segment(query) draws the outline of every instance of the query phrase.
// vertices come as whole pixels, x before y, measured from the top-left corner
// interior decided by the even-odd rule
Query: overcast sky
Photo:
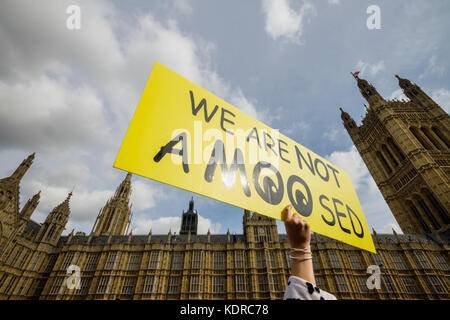
[[[21,206],[34,194],[41,190],[41,201],[32,219],[39,222],[75,188],[71,203],[71,214],[66,233],[72,230],[89,232],[100,209],[125,177],[125,173],[112,166],[154,62],[158,61],[322,156],[350,173],[370,228],[382,233],[390,233],[399,227],[343,127],[338,107],[342,106],[359,124],[364,113],[363,99],[349,71],[361,71],[361,77],[371,82],[386,99],[402,97],[394,73],[414,81],[448,111],[450,106],[450,53],[449,30],[450,2],[446,0],[419,1],[407,0],[386,1],[338,0],[309,1],[295,0],[263,0],[93,1],[36,1],[2,0],[0,9],[0,177],[9,176],[21,161],[34,151],[37,158],[21,183]],[[181,212],[186,209],[192,194],[160,183],[133,176],[133,234],[147,234],[151,227],[154,233],[179,232]],[[193,195],[199,214],[199,233],[227,233],[242,233],[242,210],[198,195]],[[67,6],[77,4],[81,10],[81,30],[70,30],[66,28]],[[381,30],[367,28],[367,6],[377,4],[381,10]],[[279,232],[285,233],[284,227],[279,223]]]

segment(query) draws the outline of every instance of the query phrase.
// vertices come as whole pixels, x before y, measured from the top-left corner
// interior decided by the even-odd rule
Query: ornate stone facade
[[[29,218],[39,203],[40,192],[19,209],[19,184],[34,158],[34,154],[25,160],[10,177],[0,180],[0,299],[281,299],[290,273],[286,235],[278,234],[275,220],[245,211],[243,215],[243,234],[197,235],[198,214],[191,199],[188,211],[183,213],[180,234],[154,235],[133,235],[128,232],[132,211],[129,202],[132,185],[129,173],[99,214],[89,235],[79,232],[61,236],[70,214],[70,195],[50,213],[44,223],[38,224]],[[369,83],[357,78],[362,94],[369,102],[367,114],[360,127],[342,110],[344,124],[405,234],[373,234],[377,254],[372,254],[314,233],[311,245],[317,285],[341,298],[348,299],[450,299],[449,240],[448,236],[449,172],[448,115],[416,86],[400,77],[400,84],[411,102],[385,101]],[[366,284],[369,275],[366,271],[369,265],[379,265],[381,273],[381,288],[369,290]],[[70,275],[66,271],[71,264],[80,267],[80,288],[69,289],[65,281]]]
[[[404,233],[443,233],[450,234],[450,130],[450,116],[418,86],[396,75],[399,80],[399,84],[409,101],[385,101],[374,87],[366,81],[356,76],[357,84],[363,96],[369,103],[365,117],[359,128],[351,117],[341,109],[341,115],[345,127],[401,228]]]

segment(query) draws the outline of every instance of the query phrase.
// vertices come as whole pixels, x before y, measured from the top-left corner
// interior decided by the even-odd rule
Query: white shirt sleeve
[[[303,300],[337,300],[335,296],[317,287],[303,279],[299,277],[293,276],[289,276],[288,282],[284,296],[284,300],[290,299]]]

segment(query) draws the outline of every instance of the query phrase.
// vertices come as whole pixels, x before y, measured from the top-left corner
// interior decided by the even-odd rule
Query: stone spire
[[[129,172],[117,189],[113,197],[109,199],[105,206],[100,211],[93,228],[94,235],[126,235],[128,227],[131,221],[131,205],[128,203],[131,195],[131,180],[132,174]]]
[[[38,193],[34,195],[31,199],[29,199],[21,211],[20,215],[22,219],[29,220],[32,214],[36,208],[39,203],[40,199],[40,195],[41,191],[38,192]]]
[[[35,153],[34,153],[30,155],[25,159],[22,162],[14,172],[11,176],[11,178],[16,179],[20,181],[32,164],[35,157]]]
[[[194,210],[194,201],[192,196],[190,203],[189,201],[189,208],[187,212],[183,212],[182,217],[182,221],[180,230],[180,234],[187,234],[190,232],[192,235],[196,235],[197,233],[198,218],[198,214],[197,210]]]
[[[65,200],[53,209],[47,217],[45,221],[42,225],[36,237],[38,241],[49,243],[53,245],[56,245],[61,235],[64,230],[69,218],[70,212],[70,200],[72,196],[72,192],[70,192]]]
[[[405,90],[412,86],[412,84],[410,80],[399,77],[400,76],[396,74],[395,76],[398,80],[399,81],[399,85],[401,88]]]
[[[369,102],[369,106],[376,104],[377,102],[384,101],[384,100],[373,85],[368,82],[367,80],[359,78],[359,73],[351,73],[357,81],[357,85],[363,97]]]

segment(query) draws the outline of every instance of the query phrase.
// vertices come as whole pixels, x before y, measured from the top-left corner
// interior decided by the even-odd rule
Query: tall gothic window
[[[89,290],[90,284],[91,286],[92,279],[91,277],[87,278],[88,277],[83,277],[81,278],[80,289],[76,291],[76,294],[79,295],[87,295]]]
[[[397,253],[392,253],[391,255],[391,259],[394,265],[395,269],[400,270],[406,270],[406,267],[404,263],[403,259],[401,255]]]
[[[99,258],[99,254],[95,253],[90,253],[92,254],[89,254],[85,268],[85,271],[93,271],[96,269],[98,262]]]
[[[261,250],[256,252],[256,256],[257,268],[265,268],[266,266],[265,259],[265,255],[264,251]]]
[[[349,291],[347,283],[345,278],[344,275],[337,275],[335,276],[334,277],[336,286],[339,292],[347,292]]]
[[[391,174],[392,172],[392,170],[388,163],[380,151],[378,151],[377,150],[376,155],[387,174]]]
[[[381,282],[383,290],[384,289],[383,291],[390,293],[396,293],[396,288],[391,277],[388,275],[383,275],[381,278]]]
[[[431,129],[436,135],[443,143],[449,150],[450,148],[450,144],[446,136],[436,127],[432,127]]]
[[[132,255],[131,255],[128,267],[128,270],[133,271],[139,270],[140,263],[141,259],[141,254],[134,254]]]
[[[158,269],[160,264],[160,252],[158,251],[153,251],[151,254],[149,262],[149,264],[148,268],[151,269]]]
[[[191,276],[190,291],[191,292],[200,292],[201,290],[201,276],[197,275],[193,275],[195,276]]]
[[[225,289],[224,291],[225,277],[223,276],[215,276],[213,279],[213,289],[214,293],[224,293]]]
[[[442,149],[440,144],[428,130],[426,127],[421,127],[421,130],[425,136],[433,145],[436,149],[440,150]]]
[[[47,273],[51,272],[54,266],[58,256],[57,254],[51,254],[49,258],[46,266],[44,272]]]
[[[420,196],[416,195],[416,199],[419,205],[430,221],[433,226],[434,229],[440,229],[440,226],[433,214],[425,202]]]
[[[201,258],[202,252],[200,251],[194,251],[192,257],[192,269],[200,269],[201,265]]]
[[[133,294],[135,290],[137,281],[137,277],[126,277],[122,288],[122,293],[125,294]]]
[[[396,155],[402,160],[406,159],[404,154],[393,140],[391,137],[388,137],[387,140],[388,145],[389,145]]]
[[[421,145],[426,149],[428,150],[432,150],[432,148],[430,144],[426,141],[417,129],[418,128],[412,127],[409,128],[410,131]]]
[[[73,252],[67,252],[63,263],[61,267],[62,270],[67,270],[67,269],[73,262],[75,255],[75,253]]]
[[[168,287],[167,292],[170,294],[178,293],[179,291],[180,277],[178,276],[171,276],[169,279],[168,283]]]
[[[259,291],[261,292],[265,292],[269,291],[268,281],[266,273],[258,276]]]
[[[156,277],[152,275],[153,276],[146,276],[144,284],[144,288],[143,292],[146,293],[152,293],[156,292],[157,286],[157,281]]]
[[[280,287],[278,275],[274,274],[272,275],[271,276],[271,290],[274,291],[279,291],[280,289]]]
[[[441,270],[445,270],[446,271],[450,270],[450,267],[445,256],[439,253],[435,253],[434,256],[434,258],[438,265]]]
[[[329,251],[328,256],[329,264],[331,268],[341,268],[341,264],[338,257],[336,252],[334,251]]]
[[[432,275],[428,275],[424,277],[426,281],[428,286],[433,293],[445,293],[445,291],[441,283],[437,277]]]
[[[246,285],[245,276],[243,275],[236,275],[235,278],[236,283],[235,286],[237,292],[244,292],[246,289]]]
[[[182,265],[182,257],[183,259],[182,253],[176,252],[174,253],[173,253],[171,261],[171,269],[173,270],[177,270],[181,269]]]
[[[413,215],[420,225],[425,233],[431,233],[431,231],[428,226],[423,219],[415,205],[410,201],[406,201],[407,205],[410,209]]]
[[[403,283],[405,286],[408,293],[415,294],[419,293],[419,289],[418,289],[416,280],[412,277],[403,277],[402,279]]]
[[[17,293],[17,295],[21,295],[23,290],[26,286],[27,282],[28,282],[29,278],[25,278],[22,282],[20,287]]]
[[[423,252],[419,251],[417,251],[413,253],[413,258],[415,261],[418,267],[422,269],[430,269],[431,267],[426,257]]]
[[[34,267],[35,268],[40,257],[40,253],[36,253],[38,254],[36,255],[30,268],[30,271],[34,271]]]
[[[358,270],[362,269],[362,267],[359,256],[358,254],[351,254],[348,256],[350,264],[352,269]]]
[[[382,255],[381,257],[381,253],[378,249],[378,254],[370,254],[370,259],[372,263],[378,266],[384,265]]]
[[[10,265],[14,267],[23,250],[23,247],[19,247],[16,251],[16,252],[13,258],[10,263]]]
[[[214,269],[216,270],[220,270],[225,269],[225,253],[223,252],[215,252],[214,255]]]
[[[435,197],[428,189],[421,190],[428,200],[432,205],[444,222],[445,224],[449,224],[450,222],[450,218],[447,212],[441,205],[437,199]]]
[[[97,293],[101,294],[108,293],[109,293],[110,288],[112,283],[112,277],[106,276],[100,278],[99,284],[97,288]]]
[[[118,263],[119,259],[119,252],[110,252],[108,257],[107,260],[105,268],[107,270],[114,270],[116,267]]]
[[[388,157],[395,168],[396,167],[399,165],[397,161],[393,155],[384,143],[382,146],[382,148],[383,152],[388,155]]]
[[[244,260],[244,251],[240,250],[235,252],[235,268],[240,268],[238,269],[244,268],[245,263]]]
[[[54,281],[50,290],[50,294],[52,295],[57,294],[60,292],[62,287],[63,287],[63,283],[64,277],[57,277]]]
[[[367,277],[365,276],[359,276],[356,278],[358,283],[360,293],[368,293],[369,291],[368,287],[367,286]]]

